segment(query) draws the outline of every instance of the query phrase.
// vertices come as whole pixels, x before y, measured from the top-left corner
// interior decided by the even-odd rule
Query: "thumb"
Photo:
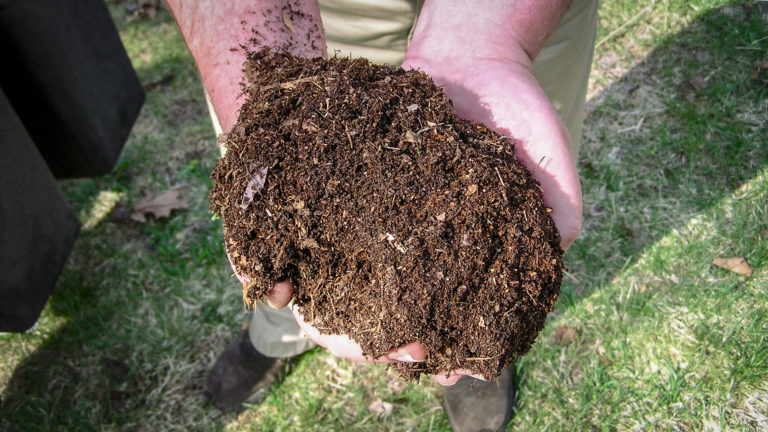
[[[290,278],[276,283],[275,283],[268,293],[267,303],[273,308],[278,309],[285,307],[292,300],[294,288]]]

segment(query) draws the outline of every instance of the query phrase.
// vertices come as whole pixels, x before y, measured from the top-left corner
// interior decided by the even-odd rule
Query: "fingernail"
[[[396,353],[389,357],[393,359],[393,360],[412,363],[422,362],[425,360],[418,360],[414,358],[409,354],[405,353]]]

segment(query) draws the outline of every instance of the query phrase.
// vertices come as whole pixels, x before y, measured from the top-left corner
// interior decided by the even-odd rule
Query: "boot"
[[[452,386],[446,388],[444,392],[445,408],[454,432],[488,432],[503,431],[512,417],[515,400],[515,395],[513,379],[514,373],[514,364],[507,367],[496,381],[481,381],[465,375]]]
[[[254,404],[264,399],[268,393],[269,387],[279,379],[286,368],[287,359],[267,357],[255,349],[251,343],[247,328],[220,354],[207,377],[204,392],[206,397],[218,408],[226,412],[239,411],[244,408],[243,403]]]

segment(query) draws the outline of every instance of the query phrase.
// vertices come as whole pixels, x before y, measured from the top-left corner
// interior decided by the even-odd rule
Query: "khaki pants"
[[[376,63],[400,64],[404,59],[410,36],[422,4],[422,0],[319,0],[329,55],[364,57]],[[594,44],[598,0],[573,0],[570,7],[541,51],[534,64],[535,75],[568,128],[574,144],[574,153],[578,154],[580,142],[585,100]],[[253,313],[250,324],[249,332],[252,343],[263,354],[273,357],[289,357],[303,352],[315,346],[298,328],[288,307],[277,310],[261,305]],[[214,115],[211,110],[217,134],[222,132]]]

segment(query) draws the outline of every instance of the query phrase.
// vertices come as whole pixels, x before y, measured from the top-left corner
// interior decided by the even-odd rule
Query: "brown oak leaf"
[[[151,214],[156,218],[169,217],[172,210],[177,209],[188,209],[188,200],[178,198],[182,188],[168,190],[157,196],[150,195],[144,198],[134,205],[134,209],[130,216],[132,220],[143,223],[147,223],[146,214]]]

